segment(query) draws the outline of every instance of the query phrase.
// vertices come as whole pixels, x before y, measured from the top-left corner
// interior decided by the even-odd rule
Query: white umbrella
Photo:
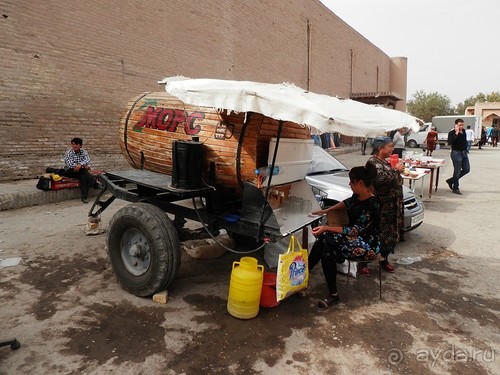
[[[342,99],[306,91],[290,83],[276,84],[261,83],[248,81],[240,81],[209,79],[193,79],[182,77],[170,77],[158,82],[164,84],[167,92],[188,104],[230,110],[236,112],[256,112],[278,120],[289,121],[302,125],[313,127],[322,132],[337,132],[345,135],[373,137],[398,128],[405,127],[417,132],[419,128],[418,119],[400,111],[370,105],[347,99]]]

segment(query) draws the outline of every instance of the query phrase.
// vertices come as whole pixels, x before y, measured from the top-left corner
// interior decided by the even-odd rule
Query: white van
[[[432,124],[433,123],[429,122],[423,125],[417,133],[412,133],[406,136],[406,143],[407,147],[411,148],[415,148],[420,147],[425,148],[424,146],[427,135],[431,128]]]

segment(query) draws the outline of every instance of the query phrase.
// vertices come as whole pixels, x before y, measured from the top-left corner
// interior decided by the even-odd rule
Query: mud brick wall
[[[71,2],[60,0],[41,1],[5,0],[0,3],[0,159],[0,181],[28,178],[40,175],[47,166],[62,166],[62,157],[72,137],[78,136],[84,139],[84,147],[89,150],[95,168],[107,170],[129,168],[119,150],[118,133],[119,119],[128,101],[141,92],[159,90],[157,80],[174,75],[260,81],[273,83],[290,82],[316,92],[347,97],[352,92],[390,91],[390,58],[340,19],[317,0],[282,0],[270,1],[248,0],[165,1],[155,0],[76,0]]]

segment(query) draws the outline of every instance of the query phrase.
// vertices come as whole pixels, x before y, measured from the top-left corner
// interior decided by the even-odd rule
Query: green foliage
[[[436,92],[428,93],[427,93],[419,89],[407,103],[407,109],[410,114],[426,122],[430,122],[434,116],[449,115],[455,114],[455,110],[451,103],[450,97],[443,95]]]
[[[474,96],[472,96],[466,99],[462,102],[457,105],[456,112],[458,114],[465,114],[466,107],[473,106],[478,102],[500,102],[500,92],[493,92],[489,94],[480,93]]]

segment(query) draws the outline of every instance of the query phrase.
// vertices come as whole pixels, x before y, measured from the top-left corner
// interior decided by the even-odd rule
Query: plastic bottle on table
[[[270,166],[266,166],[268,167],[261,167],[255,170],[255,174],[257,175],[266,177],[270,175],[271,170]],[[280,166],[275,166],[273,170],[273,175],[277,175],[283,173],[283,168],[279,167]]]

